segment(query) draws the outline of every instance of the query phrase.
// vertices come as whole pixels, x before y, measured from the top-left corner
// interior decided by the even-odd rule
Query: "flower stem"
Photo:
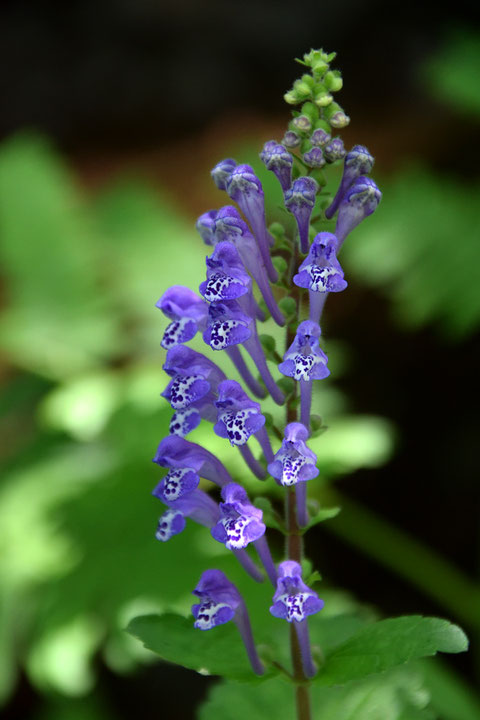
[[[296,709],[297,720],[312,720],[308,681],[303,668],[301,650],[294,623],[290,623],[290,645],[293,670],[293,678],[296,685],[295,689]],[[297,518],[296,495],[294,487],[287,487],[286,493],[287,558],[301,563],[303,550],[302,543],[302,538]],[[291,281],[292,295],[296,301],[297,313],[297,322],[288,324],[286,335],[286,349],[289,348],[294,339],[298,322],[299,306],[300,306],[298,289]],[[296,385],[295,391],[288,399],[286,405],[286,423],[297,422]],[[290,278],[296,272],[298,264],[298,248],[296,244],[290,263]]]

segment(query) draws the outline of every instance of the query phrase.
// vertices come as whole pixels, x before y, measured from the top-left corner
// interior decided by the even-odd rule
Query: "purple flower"
[[[320,168],[324,166],[326,161],[323,155],[322,149],[319,147],[314,147],[306,153],[304,153],[303,158],[304,162],[310,167],[315,168]]]
[[[295,339],[286,352],[282,363],[278,366],[281,373],[294,378],[299,381],[310,381],[316,379],[322,379],[328,376],[330,372],[327,367],[328,358],[319,346],[319,339],[321,332],[319,325],[313,321],[307,320],[301,323],[298,327]]]
[[[215,302],[210,304],[206,330],[203,334],[203,339],[214,350],[222,350],[234,345],[244,342],[250,337],[251,333],[249,326],[252,322],[252,317],[244,312],[236,300],[230,300],[222,302]]]
[[[209,480],[220,486],[232,482],[232,478],[223,465],[214,455],[202,447],[175,435],[171,435],[163,439],[159,445],[153,461],[160,466],[171,469],[188,468],[196,472],[199,476]]]
[[[310,138],[310,142],[311,142],[313,146],[321,146],[325,145],[331,141],[331,135],[322,128],[317,128],[312,134]]]
[[[155,488],[152,493],[156,497],[166,504],[168,504],[188,494],[198,487],[200,477],[194,468],[187,467],[181,468],[170,468],[165,476]]]
[[[211,210],[204,213],[197,219],[196,228],[206,245],[215,245],[215,233],[214,233],[217,210]]]
[[[215,404],[218,410],[218,420],[214,427],[214,431],[218,436],[229,439],[231,445],[243,445],[247,442],[249,437],[259,431],[265,425],[265,418],[261,413],[260,404],[250,399],[239,384],[232,380],[226,380],[218,386],[219,397]]]
[[[324,147],[323,152],[325,159],[328,163],[332,163],[340,159],[344,158],[346,153],[343,142],[340,138],[334,138],[328,145]]]
[[[165,501],[168,506],[168,510],[160,517],[157,529],[156,538],[162,541],[167,541],[174,535],[183,531],[186,523],[185,518],[190,518],[199,524],[209,528],[213,527],[219,522],[220,512],[217,503],[204,491],[198,489],[194,489],[189,492],[184,494],[177,499]]]
[[[219,242],[211,256],[206,258],[207,270],[207,280],[200,285],[199,290],[205,299],[210,302],[236,299],[248,293],[251,286],[251,279],[246,271],[235,245],[230,242]]]
[[[335,231],[338,241],[338,247],[340,247],[347,235],[366,217],[372,214],[376,209],[381,199],[382,194],[374,181],[370,178],[362,176],[356,179],[345,194],[340,203]]]
[[[268,141],[264,146],[263,150],[260,154],[261,161],[266,165],[267,169],[273,172],[279,181],[283,191],[285,191],[290,187],[292,180],[292,172],[293,158],[284,146],[274,141]]]
[[[244,266],[254,279],[258,286],[268,308],[277,324],[284,325],[284,318],[278,307],[267,278],[267,271],[258,245],[245,222],[240,216],[236,208],[232,206],[225,206],[218,211],[215,224],[215,235],[217,242],[228,241],[233,243],[237,249]]]
[[[162,542],[165,542],[175,535],[180,533],[184,530],[186,523],[184,515],[178,511],[168,509],[159,519],[155,535],[156,539]]]
[[[277,282],[277,273],[272,263],[269,251],[270,240],[267,233],[265,215],[264,194],[262,184],[249,164],[237,165],[226,180],[226,190],[229,196],[238,204],[251,226],[256,239],[269,277],[272,282]]]
[[[236,586],[219,570],[211,569],[203,573],[193,593],[201,602],[192,606],[192,613],[195,619],[194,627],[203,630],[208,630],[232,620],[236,624],[242,638],[251,665],[254,672],[259,675],[264,674],[264,667],[258,656],[255,646],[249,618],[245,603]]]
[[[155,305],[173,322],[166,328],[161,344],[164,349],[168,349],[180,344],[187,342],[194,337],[197,331],[204,329],[208,311],[208,307],[205,301],[188,288],[183,286],[171,286],[161,297]]]
[[[207,570],[202,575],[193,593],[200,599],[200,604],[193,605],[192,610],[195,620],[194,627],[203,630],[207,630],[227,622],[233,619],[242,600],[240,593],[237,589],[220,570]]]
[[[347,190],[357,178],[370,172],[374,164],[374,159],[365,146],[355,145],[352,149],[345,157],[343,174],[341,182],[335,197],[331,204],[324,213],[328,219],[332,218]]]
[[[316,466],[317,456],[307,446],[305,442],[309,435],[307,428],[301,423],[295,422],[287,425],[281,447],[274,456],[274,461],[268,465],[268,471],[280,485],[289,486],[315,478],[320,473]]]
[[[288,560],[281,563],[278,568],[278,572],[277,589],[273,597],[274,604],[270,608],[271,614],[288,622],[301,622],[306,619],[309,615],[315,614],[323,608],[324,603],[313,590],[310,589],[303,581],[301,575],[301,566],[295,561]]]
[[[321,232],[314,238],[308,255],[300,265],[298,274],[294,276],[293,281],[297,286],[309,289],[314,292],[338,292],[343,290],[347,287],[347,283],[344,279],[344,273],[336,257],[337,239],[333,234],[326,232]]]
[[[309,229],[310,219],[315,203],[318,184],[313,178],[304,176],[295,180],[292,186],[285,194],[285,206],[296,218],[300,240],[301,249],[303,253],[307,253],[309,246]]]
[[[226,190],[226,186],[228,179],[230,175],[237,165],[235,160],[228,158],[219,162],[211,171],[211,175],[218,189],[222,190]]]
[[[226,377],[222,370],[212,361],[201,353],[197,352],[186,346],[178,346],[167,351],[166,359],[163,368],[167,374],[174,378],[181,377],[185,378],[192,377],[198,377],[208,381],[209,388],[216,390],[219,383],[226,379]],[[181,404],[177,407],[184,407],[187,405]]]
[[[251,504],[243,487],[235,483],[231,483],[222,488],[222,498],[224,502],[219,504],[221,516],[219,522],[212,528],[211,533],[215,540],[224,544],[228,549],[237,550],[246,548],[249,543],[257,540],[264,535],[267,526],[262,522],[263,512]]]

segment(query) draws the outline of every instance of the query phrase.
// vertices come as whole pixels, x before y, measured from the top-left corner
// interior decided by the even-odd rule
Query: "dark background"
[[[354,142],[363,142],[375,153],[378,170],[387,178],[408,157],[418,157],[431,168],[468,182],[478,175],[477,127],[473,119],[427,94],[420,70],[452,33],[470,31],[478,19],[474,3],[459,2],[441,5],[370,2],[217,2],[89,1],[62,3],[3,2],[0,8],[0,137],[5,139],[21,129],[31,128],[48,135],[75,169],[84,187],[92,193],[121,171],[132,168],[167,187],[192,220],[205,208],[201,190],[189,191],[189,177],[206,171],[216,160],[216,147],[226,143],[230,133],[236,137],[242,124],[279,127],[287,113],[282,97],[299,72],[292,58],[317,45],[335,51],[345,81],[341,101],[354,121],[346,136]],[[386,300],[373,289],[356,284],[328,319],[337,337],[347,338],[356,349],[356,371],[339,381],[356,411],[389,417],[401,431],[395,458],[375,472],[363,470],[338,482],[345,493],[424,542],[470,576],[478,572],[478,403],[475,398],[480,357],[479,335],[472,334],[454,345],[430,326],[414,332],[396,327]],[[436,602],[334,534],[328,534],[328,548],[306,547],[332,583],[348,588],[361,600],[377,606],[386,614],[417,612],[446,615]],[[169,717],[166,707],[155,707],[155,667],[121,680],[98,661],[101,680],[118,717]],[[184,709],[175,717],[186,717],[208,686],[204,678],[169,666],[162,669],[163,681],[181,684]],[[30,717],[41,700],[24,677],[6,711],[6,718]],[[474,683],[473,655],[454,658],[456,668]]]

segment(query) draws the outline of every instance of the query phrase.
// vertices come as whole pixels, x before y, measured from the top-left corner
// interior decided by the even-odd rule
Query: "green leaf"
[[[328,658],[324,667],[317,677],[317,681],[323,685],[342,684],[374,674],[379,673],[412,660],[442,652],[456,653],[465,651],[468,647],[468,641],[463,631],[457,626],[438,618],[415,616],[407,616],[398,618],[388,619],[366,626],[333,652]]]
[[[434,716],[428,709],[428,693],[424,688],[421,674],[411,669],[401,668],[394,671],[341,687],[328,688],[317,685],[311,686],[312,717],[316,720],[433,720]],[[222,682],[213,687],[206,702],[201,706],[198,716],[199,720],[210,720],[215,717],[224,720],[265,720],[270,717],[279,720],[291,720],[296,717],[294,687],[280,677],[268,681],[260,686],[251,685],[247,686],[232,682]]]
[[[187,619],[177,615],[166,614],[164,615],[147,615],[134,618],[128,625],[127,631],[143,642],[145,646],[167,661],[178,664],[206,675],[218,675],[245,682],[260,680],[253,672],[248,662],[245,650],[236,626],[232,623],[227,623],[205,632],[194,628],[192,618]],[[274,671],[270,671],[265,677],[271,676]]]
[[[337,516],[342,509],[338,506],[336,507],[324,508],[318,509],[316,513],[312,514],[309,521],[307,525],[302,531],[305,532],[314,526],[329,519],[333,518]]]

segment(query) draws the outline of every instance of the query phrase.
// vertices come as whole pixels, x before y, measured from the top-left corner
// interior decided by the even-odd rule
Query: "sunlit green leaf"
[[[379,673],[417,658],[434,655],[438,652],[456,653],[465,651],[468,647],[468,641],[464,633],[459,627],[441,619],[416,616],[406,616],[381,621],[367,625],[328,656],[326,664],[317,677],[317,681],[324,685],[341,684],[373,674]]]

